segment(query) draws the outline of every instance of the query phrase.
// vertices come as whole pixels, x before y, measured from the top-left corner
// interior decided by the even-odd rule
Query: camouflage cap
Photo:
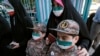
[[[76,21],[67,19],[68,20],[64,20],[59,23],[56,29],[52,28],[49,29],[60,32],[63,32],[69,34],[74,34],[78,35],[79,33],[79,29],[80,31],[79,25]]]
[[[38,30],[44,32],[46,32],[46,25],[43,23],[35,23],[33,28],[27,28],[29,29]]]

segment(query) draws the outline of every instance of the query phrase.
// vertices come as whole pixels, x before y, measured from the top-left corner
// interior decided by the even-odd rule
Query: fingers
[[[46,43],[48,46],[49,42],[49,39],[47,37],[46,39]]]
[[[87,56],[88,54],[87,50],[85,48],[81,48],[79,45],[78,49],[78,53],[77,51],[78,56]]]
[[[16,45],[11,49],[15,49],[19,47]]]
[[[11,49],[15,49],[19,47],[19,43],[13,42],[9,44],[12,45],[13,43],[14,47]]]
[[[83,49],[79,51],[78,55],[81,56],[85,56],[87,53],[84,48]]]
[[[78,50],[81,50],[81,47],[79,45]]]
[[[87,53],[86,56],[89,56],[89,53]]]

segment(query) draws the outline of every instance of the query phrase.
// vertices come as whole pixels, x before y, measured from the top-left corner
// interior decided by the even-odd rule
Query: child
[[[43,37],[45,36],[46,29],[46,25],[45,25],[41,23],[37,23],[34,27],[35,28],[31,28],[29,29],[33,29],[32,37],[33,38],[29,40],[27,45],[26,52],[26,56],[45,56],[46,50],[45,52],[46,48],[46,43]]]
[[[52,45],[51,45],[49,50],[46,56],[78,56],[77,53],[78,49],[77,51],[77,46],[75,45],[77,42],[79,38],[78,34],[79,36],[79,29],[80,31],[78,23],[72,20],[64,20],[62,21],[58,24],[58,25],[57,29],[55,29],[51,28],[51,30],[57,31],[57,35],[56,42],[52,43]]]

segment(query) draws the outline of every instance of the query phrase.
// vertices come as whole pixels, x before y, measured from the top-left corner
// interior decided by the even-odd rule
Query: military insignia
[[[67,28],[68,26],[68,22],[64,21],[60,23],[59,27],[62,28]]]

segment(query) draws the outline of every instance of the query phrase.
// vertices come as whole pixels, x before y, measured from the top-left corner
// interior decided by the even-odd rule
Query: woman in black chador
[[[79,49],[78,54],[81,56],[83,56],[87,54],[87,50],[88,50],[91,44],[91,40],[90,40],[88,31],[86,25],[83,21],[81,16],[80,15],[73,6],[71,2],[71,0],[52,0],[52,9],[49,20],[47,24],[47,32],[46,37],[50,34],[48,33],[54,34],[52,35],[56,36],[56,32],[53,31],[48,28],[56,28],[60,21],[61,23],[61,21],[66,19],[70,19],[74,20],[79,23],[80,29],[80,35],[79,33],[80,38],[78,43],[77,44]]]
[[[9,44],[13,46],[11,49],[13,50],[12,54],[14,54],[11,56],[26,56],[25,51],[27,45],[27,41],[32,37],[32,30],[29,30],[28,27],[33,27],[33,25],[31,19],[26,12],[20,1],[21,0],[8,0],[13,7],[14,9],[14,16],[12,17],[11,18],[12,32],[12,38],[13,36],[11,43]]]

